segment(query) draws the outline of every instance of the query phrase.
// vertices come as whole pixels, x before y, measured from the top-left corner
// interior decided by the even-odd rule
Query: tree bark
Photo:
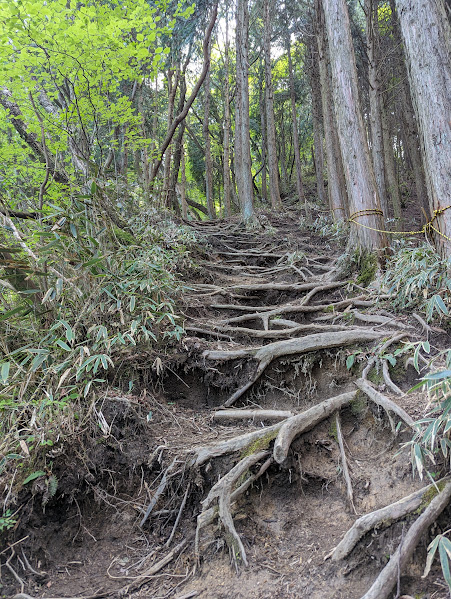
[[[392,135],[391,137],[388,115],[388,108],[384,106],[382,113],[382,131],[383,137],[384,159],[386,174],[386,186],[389,198],[390,198],[393,210],[393,214],[395,219],[395,227],[398,231],[402,229],[402,220],[401,203],[398,182],[396,172],[395,157],[394,153]]]
[[[249,70],[248,39],[249,18],[248,7],[248,0],[237,0],[236,19],[236,79],[237,83],[236,94],[235,152],[235,163],[238,195],[244,222],[251,223],[254,219],[253,192],[251,168],[250,137],[249,110],[249,91],[248,74]]]
[[[229,72],[230,68],[229,61],[229,46],[228,23],[228,10],[226,6],[225,25],[225,66],[224,99],[224,134],[223,157],[223,170],[224,192],[224,209],[226,218],[231,216],[231,201],[230,197],[231,193],[230,164],[230,132],[231,128],[230,105],[230,95]]]
[[[271,51],[270,47],[271,39],[270,0],[264,0],[264,46],[265,68],[265,93],[267,136],[268,164],[269,172],[269,185],[271,205],[273,209],[279,208],[281,204],[278,176],[278,163],[276,145],[276,138],[274,114],[274,105],[271,64]]]
[[[329,207],[332,213],[333,220],[337,222],[345,219],[347,214],[347,204],[346,185],[344,179],[341,152],[336,129],[336,124],[328,65],[328,51],[323,13],[319,0],[315,3],[316,13],[316,33],[319,56],[319,67],[321,94],[325,140],[328,180]]]
[[[262,176],[261,195],[266,204],[267,198],[267,152],[266,129],[265,107],[264,90],[263,82],[264,74],[262,70],[260,77],[259,84],[259,104],[260,112],[261,134],[261,144]]]
[[[383,136],[382,129],[381,106],[381,94],[379,72],[380,67],[379,60],[379,39],[378,8],[378,0],[365,0],[367,39],[369,93],[372,160],[377,187],[381,204],[381,208],[384,214],[383,222],[388,218],[388,205],[386,193]]]
[[[209,128],[210,110],[210,103],[211,99],[210,94],[210,74],[211,68],[207,72],[204,83],[204,108],[203,131],[203,137],[205,152],[205,187],[208,213],[211,220],[215,220],[216,216],[213,198],[213,178],[212,167],[211,144]],[[211,38],[208,47],[208,59],[210,62],[211,56]]]
[[[286,35],[285,39],[288,61],[288,68],[291,106],[294,156],[296,169],[296,188],[299,201],[304,202],[305,211],[307,220],[311,220],[310,210],[304,193],[302,178],[300,153],[299,144],[299,139],[297,123],[296,98],[294,80],[293,67],[291,53],[291,41],[287,23]]]
[[[382,250],[387,244],[385,235],[378,231],[383,229],[380,202],[369,152],[365,129],[359,103],[356,66],[350,28],[349,16],[345,0],[322,0],[329,44],[331,61],[335,110],[348,194],[352,222],[350,240],[350,247],[359,247],[365,251]]]
[[[179,77],[180,75],[178,66],[175,72],[175,82],[174,79],[174,69],[170,68],[167,74],[168,100],[167,115],[168,131],[170,130],[174,117],[174,110],[175,98],[178,86]],[[169,144],[164,155],[163,189],[163,205],[170,208],[170,174],[171,168],[172,148]]]
[[[324,183],[324,163],[323,140],[323,128],[322,124],[324,119],[322,107],[321,86],[320,80],[318,55],[314,52],[314,48],[310,47],[311,60],[310,73],[310,79],[312,103],[312,117],[313,123],[314,145],[313,159],[315,168],[318,199],[322,205],[326,205],[326,195]],[[317,43],[314,38],[313,43]]]
[[[451,121],[450,117],[451,87],[451,29],[442,0],[427,1],[423,0],[396,0],[396,4],[408,67],[409,80],[414,106],[417,113],[421,144],[424,157],[426,179],[430,202],[431,214],[447,207],[451,197]],[[438,214],[432,225],[435,230],[451,238],[451,209]],[[435,238],[436,245],[442,255],[451,256],[451,244],[444,238],[437,234]]]

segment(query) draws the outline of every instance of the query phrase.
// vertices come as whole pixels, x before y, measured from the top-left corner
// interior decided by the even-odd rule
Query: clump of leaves
[[[447,470],[451,469],[451,349],[437,354],[429,363],[431,370],[413,389],[424,388],[428,394],[430,402],[430,410],[426,417],[415,423],[416,431],[410,443],[412,467],[416,470],[421,478],[426,474],[433,480],[434,474],[430,474],[428,466],[435,465],[435,469],[443,467],[443,463],[447,464]],[[424,578],[430,570],[435,555],[438,549],[443,574],[451,592],[451,576],[450,572],[451,552],[451,542],[447,537],[451,531],[450,529],[444,533],[436,536],[429,546]],[[429,353],[431,347],[425,342],[410,345],[415,346],[414,363],[415,368],[419,371],[419,359],[422,351]]]
[[[399,242],[398,248],[387,264],[383,283],[388,288],[388,292],[393,294],[392,305],[401,308],[415,308],[426,313],[426,320],[430,321],[436,316],[441,317],[449,315],[449,308],[451,288],[451,265],[450,260],[441,258],[429,244],[425,243],[416,248],[403,242]]]

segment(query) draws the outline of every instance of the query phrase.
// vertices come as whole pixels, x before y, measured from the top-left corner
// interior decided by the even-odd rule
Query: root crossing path
[[[428,528],[446,507],[451,495],[451,485],[445,481],[439,491],[412,479],[409,449],[399,447],[410,440],[414,421],[422,415],[418,396],[405,395],[417,376],[410,364],[399,360],[394,369],[392,355],[407,342],[423,338],[418,319],[391,314],[388,297],[367,290],[349,278],[337,279],[336,261],[341,252],[332,240],[300,230],[297,215],[267,219],[260,230],[248,231],[234,221],[193,225],[201,239],[203,248],[195,281],[189,282],[184,302],[186,336],[178,361],[165,371],[164,390],[155,395],[153,430],[155,434],[149,463],[151,473],[142,479],[133,504],[141,504],[139,515],[129,526],[141,540],[141,558],[136,557],[136,537],[126,546],[135,548],[134,559],[125,550],[108,565],[108,576],[121,586],[95,596],[242,598],[381,599],[432,592],[439,599],[438,587],[421,578]]]

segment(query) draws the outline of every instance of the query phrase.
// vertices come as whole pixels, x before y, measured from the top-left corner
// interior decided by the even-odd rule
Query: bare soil
[[[345,561],[324,561],[359,516],[397,501],[425,484],[412,476],[409,449],[403,446],[412,436],[405,424],[395,435],[385,411],[360,394],[357,400],[341,410],[341,424],[354,495],[355,514],[348,500],[334,418],[327,418],[292,442],[287,459],[281,465],[273,461],[267,469],[232,506],[233,521],[247,554],[248,568],[217,520],[202,532],[199,555],[194,550],[195,521],[212,486],[240,460],[237,453],[219,455],[196,468],[190,462],[197,449],[253,431],[272,423],[256,421],[220,422],[213,419],[214,411],[254,376],[256,365],[252,359],[208,360],[203,352],[265,346],[278,339],[257,339],[236,327],[262,331],[259,319],[227,324],[223,322],[247,312],[298,302],[308,291],[247,288],[271,282],[298,285],[313,280],[320,286],[343,250],[333,241],[300,231],[296,215],[265,219],[263,229],[250,234],[233,222],[199,226],[207,256],[188,283],[193,289],[183,299],[188,335],[170,357],[162,358],[163,373],[157,378],[142,366],[142,385],[138,395],[110,389],[97,406],[109,428],[102,430],[94,419],[49,453],[58,485],[56,495],[44,503],[45,490],[38,481],[17,496],[20,519],[2,547],[0,597],[11,597],[22,591],[36,598],[73,597],[190,598],[361,599],[394,552],[416,514],[366,534]],[[236,401],[234,408],[246,407],[287,410],[299,415],[327,398],[356,389],[354,383],[374,353],[375,342],[278,357],[271,361],[260,378]],[[400,573],[399,588],[394,588],[393,597],[407,594],[419,599],[444,599],[448,595],[438,567],[422,580],[426,549],[432,535],[449,525],[450,510],[446,510],[432,532],[423,539],[406,571]],[[416,420],[424,415],[427,401],[421,393],[395,396],[377,372],[373,384]],[[305,324],[331,324],[331,320],[314,321],[332,311],[283,313],[291,323],[279,326],[275,317],[270,330]],[[307,305],[333,304],[362,293],[345,286],[315,294]],[[410,367],[392,374],[400,388],[407,391],[416,380],[416,372]],[[185,539],[186,545],[166,566],[145,578],[139,578]],[[421,328],[415,320],[403,317],[410,340],[421,339]],[[305,264],[303,279],[284,255],[304,251],[307,261],[292,262],[298,269]],[[167,484],[142,528],[140,524],[167,473]],[[335,323],[353,327],[342,308],[337,309]],[[345,367],[346,356],[361,351],[351,372]],[[356,308],[379,315],[383,305]],[[17,577],[4,564],[8,560]]]

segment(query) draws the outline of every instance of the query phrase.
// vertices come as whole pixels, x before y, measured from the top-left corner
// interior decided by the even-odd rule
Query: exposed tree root
[[[321,333],[300,338],[275,342],[262,347],[225,351],[217,350],[203,352],[203,357],[210,360],[223,361],[244,358],[254,358],[258,363],[254,377],[238,390],[224,403],[224,407],[229,407],[249,389],[260,377],[268,365],[275,359],[284,356],[337,347],[375,340],[385,335],[384,331],[367,331],[359,329],[332,333]]]
[[[386,527],[394,522],[419,509],[423,501],[425,494],[429,494],[436,487],[437,483],[433,483],[403,498],[396,502],[367,514],[359,518],[348,531],[340,542],[336,547],[325,559],[331,558],[335,562],[343,559],[348,556],[363,536],[371,530],[381,526]]]
[[[362,599],[388,599],[398,579],[398,577],[412,556],[415,549],[423,535],[447,506],[451,498],[451,484],[449,481],[445,487],[439,494],[435,496],[421,516],[412,525],[398,547],[396,551],[391,557],[388,563],[381,572],[376,580]]]
[[[393,412],[399,416],[409,427],[414,428],[414,420],[399,406],[394,402],[380,393],[367,381],[362,378],[355,381],[355,385],[361,390],[373,401],[385,409],[386,411]]]
[[[204,512],[210,508],[213,501],[218,499],[218,515],[225,529],[227,542],[232,552],[233,558],[236,562],[239,557],[247,567],[248,563],[246,553],[241,539],[236,531],[231,513],[231,498],[233,485],[256,463],[269,455],[269,451],[260,451],[244,458],[212,487],[207,497],[202,502],[203,510],[198,517],[198,522],[196,532],[196,553],[198,553],[200,532],[205,524]]]
[[[353,511],[357,514],[354,504],[354,499],[352,483],[347,461],[342,433],[341,428],[340,415],[338,411],[336,412],[335,419],[337,438],[340,450],[341,459],[342,467],[347,489],[347,494],[348,500]]]
[[[275,461],[280,464],[284,462],[288,454],[289,449],[292,442],[295,437],[311,429],[323,420],[344,406],[350,403],[356,396],[356,391],[346,393],[328,399],[298,415],[284,421],[281,426],[275,441],[273,453]]]
[[[217,421],[226,421],[233,420],[231,421],[251,419],[255,421],[275,420],[279,421],[294,416],[291,411],[274,410],[256,409],[241,409],[237,410],[218,410],[213,415],[213,419]]]

